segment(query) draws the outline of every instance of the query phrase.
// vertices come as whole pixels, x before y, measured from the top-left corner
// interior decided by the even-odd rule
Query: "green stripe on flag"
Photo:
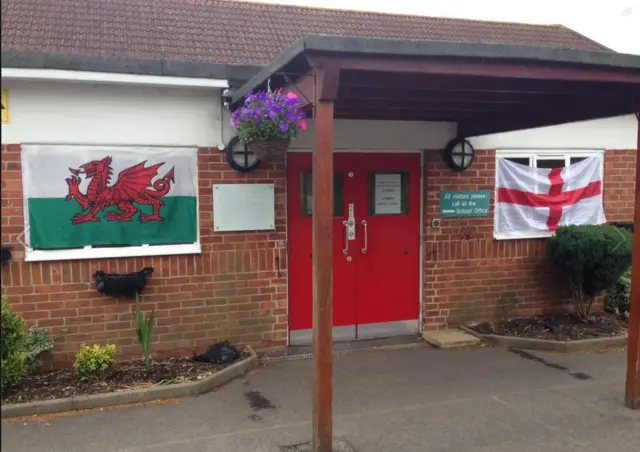
[[[173,244],[187,244],[197,242],[197,201],[195,197],[184,196],[166,197],[161,198],[165,204],[160,211],[160,216],[166,220],[159,222],[155,221],[144,223],[138,221],[139,214],[134,215],[132,221],[106,221],[106,215],[108,211],[120,212],[116,206],[110,207],[97,215],[101,221],[74,225],[70,221],[75,214],[84,213],[76,200],[67,201],[63,198],[28,198],[30,247],[34,249],[54,249],[77,248],[87,246],[123,246]],[[152,214],[151,206],[134,205],[145,214]]]

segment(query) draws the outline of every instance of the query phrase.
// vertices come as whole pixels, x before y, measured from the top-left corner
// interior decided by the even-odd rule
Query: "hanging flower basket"
[[[299,132],[307,129],[306,115],[302,108],[305,102],[292,92],[284,93],[281,89],[275,92],[268,90],[248,94],[242,106],[233,112],[231,119],[231,125],[237,129],[237,135],[240,141],[247,145],[248,149],[254,153],[259,160],[266,161],[283,158],[290,145],[292,139],[296,137]]]
[[[247,143],[248,149],[260,160],[265,162],[271,159],[278,159],[286,154],[290,144],[290,139],[276,138],[257,138]]]

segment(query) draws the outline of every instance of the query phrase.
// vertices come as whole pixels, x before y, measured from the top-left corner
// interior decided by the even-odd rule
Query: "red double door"
[[[416,154],[381,154],[339,153],[334,155],[334,279],[333,295],[334,327],[333,332],[334,340],[366,339],[414,334],[419,332],[420,280],[420,156]],[[308,153],[291,153],[287,157],[289,245],[289,315],[291,344],[303,344],[312,342],[313,307],[312,288],[312,155]]]

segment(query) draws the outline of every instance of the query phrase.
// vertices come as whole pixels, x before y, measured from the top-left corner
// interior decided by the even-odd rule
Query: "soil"
[[[480,334],[489,334],[514,337],[520,337],[564,341],[569,341],[607,337],[614,337],[627,334],[627,320],[608,313],[594,313],[590,323],[584,323],[572,313],[548,316],[516,318],[493,323],[483,322],[469,327]]]
[[[171,358],[158,361],[152,361],[151,368],[147,373],[144,361],[115,362],[106,372],[102,380],[87,382],[79,380],[73,368],[66,368],[43,373],[32,374],[24,378],[19,385],[2,395],[2,404],[22,403],[70,397],[80,395],[88,395],[147,388],[153,386],[173,384],[199,380],[233,364],[213,364],[204,362],[194,361],[192,356],[191,357]],[[240,359],[249,356],[248,352],[244,350]]]

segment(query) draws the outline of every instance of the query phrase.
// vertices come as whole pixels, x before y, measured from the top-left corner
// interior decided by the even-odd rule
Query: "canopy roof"
[[[318,67],[335,73],[334,86],[322,90],[335,90],[335,118],[352,119],[456,121],[460,134],[467,136],[542,126],[632,113],[640,110],[640,57],[612,52],[514,45],[328,36],[305,36],[287,49],[270,64],[234,93],[232,105],[236,105],[250,90],[283,87],[295,88],[311,102]]]

